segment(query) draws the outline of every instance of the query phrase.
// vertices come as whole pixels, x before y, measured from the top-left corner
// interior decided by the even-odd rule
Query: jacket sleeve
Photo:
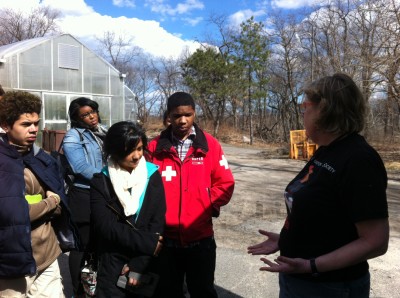
[[[96,237],[117,246],[120,246],[125,249],[151,256],[154,254],[158,241],[159,235],[154,233],[138,230],[119,220],[115,213],[107,206],[106,193],[103,182],[102,174],[97,174],[91,181],[90,190],[91,196],[90,200],[91,212],[91,221],[92,227],[95,233]],[[111,191],[112,185],[107,181]]]
[[[64,138],[62,148],[65,155],[74,173],[80,175],[89,180],[93,177],[94,173],[98,173],[100,171],[89,163],[86,157],[85,152],[84,144],[81,142],[79,132],[75,129],[70,129],[66,134]],[[89,154],[89,152],[86,153]]]
[[[209,154],[214,154],[212,160],[213,164],[213,168],[211,172],[211,189],[210,191],[211,201],[213,208],[213,217],[218,217],[220,212],[220,207],[227,204],[230,200],[233,194],[234,188],[234,178],[225,155],[220,144],[214,138],[213,142],[212,147],[210,145],[210,150]]]
[[[149,204],[146,209],[147,210],[146,214],[143,214],[148,220],[147,226],[149,231],[154,233],[158,233],[162,234],[165,224],[165,218],[166,206],[164,189],[160,173],[157,170],[151,177],[149,183],[147,187],[145,199]],[[138,256],[131,259],[128,263],[130,270],[136,272],[141,273],[145,272],[153,258],[148,256]]]
[[[55,213],[57,206],[53,198],[46,198],[41,201],[37,203],[29,205],[29,214],[31,222],[44,218],[46,216],[50,219],[53,214]]]

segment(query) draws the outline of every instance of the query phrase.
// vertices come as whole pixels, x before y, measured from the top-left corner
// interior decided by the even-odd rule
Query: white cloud
[[[113,5],[117,6],[118,7],[127,7],[134,8],[135,6],[135,1],[129,0],[113,0]]]
[[[230,24],[234,27],[239,27],[241,23],[247,20],[253,16],[256,18],[257,17],[265,15],[265,11],[261,10],[257,11],[253,11],[248,9],[246,10],[242,10],[235,13],[229,16],[229,20]]]
[[[195,18],[183,18],[183,20],[187,23],[192,26],[195,26],[202,21],[203,21],[203,17],[197,17]]]
[[[183,14],[188,12],[192,10],[201,9],[205,8],[204,7],[204,5],[201,1],[195,0],[187,0],[183,3],[178,3],[176,9],[176,10],[178,13],[179,14]]]
[[[192,48],[196,45],[190,41],[185,41],[176,36],[169,33],[162,28],[158,22],[154,21],[145,21],[134,18],[128,18],[124,17],[114,18],[107,16],[102,16],[98,14],[92,14],[84,16],[65,18],[62,23],[62,27],[65,31],[70,33],[75,36],[79,33],[80,40],[82,41],[86,39],[90,41],[96,36],[101,38],[104,32],[109,31],[115,32],[117,35],[133,37],[132,43],[142,48],[146,51],[156,56],[176,57],[180,55],[183,48],[187,47]],[[81,26],[83,22],[86,26]]]
[[[12,1],[4,0],[0,0],[0,7],[3,8],[10,8],[16,10],[29,12],[33,6],[34,7],[37,6],[39,1],[37,0],[16,0]]]
[[[67,0],[69,1],[61,0],[45,0],[41,1],[37,1],[35,2],[40,2],[40,5],[46,5],[59,10],[66,16],[74,16],[85,15],[93,13],[95,13],[92,7],[87,5],[83,0]],[[24,2],[24,0],[16,0],[19,1]]]
[[[178,3],[175,8],[170,5],[165,3],[164,0],[146,0],[146,6],[149,6],[152,12],[158,13],[162,15],[166,15],[173,16],[187,13],[193,10],[202,9],[204,8],[204,3],[198,0],[186,0],[182,3]]]
[[[301,8],[299,7],[311,6],[317,4],[321,2],[320,0],[272,0],[271,2],[271,6],[274,8],[294,9]]]
[[[160,22],[154,21],[142,20],[135,18],[119,17],[117,18],[100,14],[94,11],[93,8],[85,4],[84,0],[45,0],[41,1],[27,0],[0,0],[0,7],[7,7],[29,11],[34,7],[41,5],[48,5],[63,12],[63,16],[60,20],[59,25],[63,32],[71,34],[92,49],[95,37],[102,37],[105,31],[113,31],[118,35],[125,36],[132,39],[133,44],[142,48],[146,52],[156,56],[173,57],[178,57],[185,48],[194,51],[200,45],[194,41],[181,39],[176,35],[170,33],[160,26]],[[189,0],[185,3],[196,2],[196,1]]]

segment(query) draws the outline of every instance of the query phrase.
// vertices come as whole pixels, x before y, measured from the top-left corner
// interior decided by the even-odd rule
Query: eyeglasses
[[[93,115],[99,113],[95,110],[93,110],[91,111],[86,113],[79,116],[83,119],[87,119],[86,118],[90,117],[90,115]]]
[[[300,105],[300,111],[301,113],[305,113],[305,112],[307,108],[307,106],[311,106],[316,104],[315,102],[307,101],[303,101]]]

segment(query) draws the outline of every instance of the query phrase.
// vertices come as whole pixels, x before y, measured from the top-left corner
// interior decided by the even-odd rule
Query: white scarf
[[[142,194],[145,190],[146,185],[147,181],[147,172],[146,161],[143,155],[137,167],[130,173],[115,163],[110,159],[108,161],[108,169],[110,177],[113,187],[124,210],[125,215],[128,216],[134,215],[137,211],[139,206],[139,201]]]

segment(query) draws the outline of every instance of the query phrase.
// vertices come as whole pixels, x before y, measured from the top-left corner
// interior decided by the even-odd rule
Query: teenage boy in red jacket
[[[161,277],[156,297],[184,297],[183,290],[183,284],[185,276],[188,290],[191,298],[218,297],[214,285],[214,275],[216,259],[216,245],[213,235],[212,217],[218,217],[221,207],[229,202],[232,196],[234,188],[234,179],[220,144],[214,137],[200,129],[194,122],[195,114],[195,104],[191,95],[184,92],[176,92],[167,99],[167,109],[170,125],[157,137],[149,143],[149,159],[159,167],[163,182],[166,195],[167,210],[166,215],[166,225],[164,233],[164,246],[159,256]]]

